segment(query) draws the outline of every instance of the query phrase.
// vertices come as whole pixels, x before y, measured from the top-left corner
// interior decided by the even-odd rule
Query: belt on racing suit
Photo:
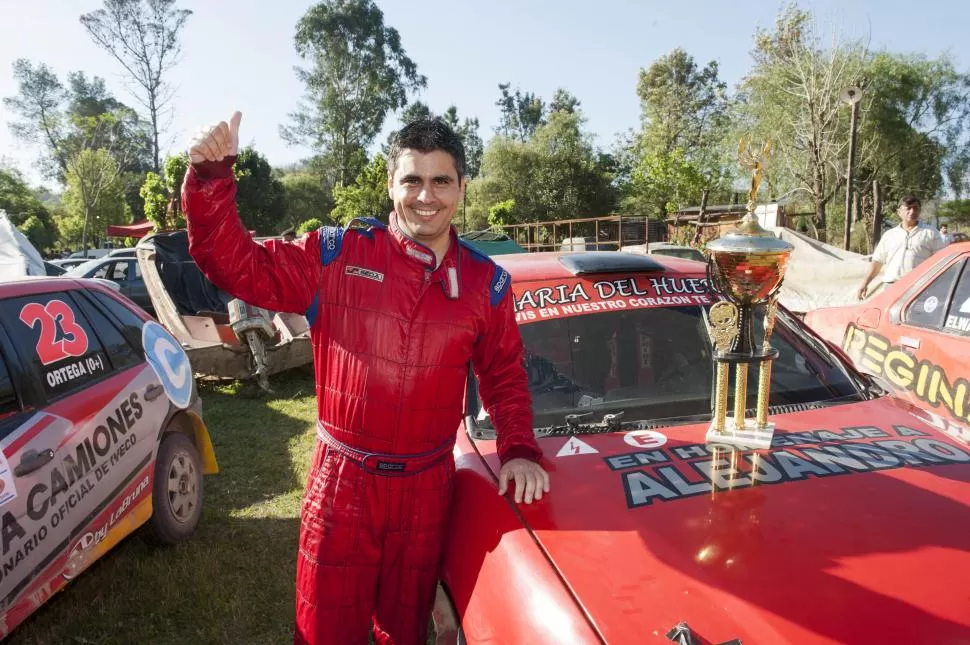
[[[395,454],[368,452],[350,446],[338,440],[327,431],[322,422],[317,420],[317,438],[339,454],[352,461],[370,474],[385,476],[409,476],[425,471],[439,462],[453,450],[455,438],[451,438],[440,446],[428,452],[411,454]]]

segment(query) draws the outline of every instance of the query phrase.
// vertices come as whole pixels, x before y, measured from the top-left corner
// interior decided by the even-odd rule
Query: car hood
[[[970,643],[970,446],[930,425],[918,410],[894,399],[881,399],[771,417],[778,425],[771,451],[736,451],[704,445],[705,425],[669,427],[655,430],[539,439],[553,483],[551,493],[536,504],[519,506],[524,521],[606,642],[669,642],[666,635],[683,620],[699,643],[863,643],[886,642]],[[494,473],[498,465],[493,442],[477,442]]]

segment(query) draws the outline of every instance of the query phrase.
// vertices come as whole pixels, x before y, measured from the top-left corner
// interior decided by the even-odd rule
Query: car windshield
[[[67,269],[66,273],[72,276],[78,277],[82,277],[90,271],[100,265],[104,264],[104,260],[97,258],[86,261],[82,263]]]
[[[599,422],[606,413],[624,412],[624,421],[696,420],[710,417],[714,368],[711,345],[699,305],[598,312],[520,324],[525,349],[525,361],[537,427],[562,425],[567,413],[594,413],[585,422]],[[780,312],[770,343],[781,353],[772,366],[771,406],[805,404],[859,399],[864,395],[849,371],[817,341],[798,329],[799,322]],[[758,370],[752,368],[748,375],[748,409],[756,406]],[[764,337],[759,314],[755,330],[756,340]],[[729,404],[733,406],[734,377],[732,372]]]

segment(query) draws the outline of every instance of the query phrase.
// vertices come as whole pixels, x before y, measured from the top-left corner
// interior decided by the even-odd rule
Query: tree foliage
[[[582,128],[584,121],[581,112],[560,112],[549,114],[546,124],[539,127],[528,142],[501,136],[492,139],[484,152],[481,175],[468,186],[469,229],[483,226],[489,219],[518,222],[601,216],[609,214],[616,204],[616,195],[608,160],[596,152],[589,136]],[[495,207],[504,202],[512,202],[496,209]]]
[[[731,174],[723,145],[730,118],[725,83],[719,79],[717,61],[710,61],[702,69],[687,52],[678,48],[654,62],[649,68],[641,69],[637,89],[641,104],[642,132],[632,137],[630,144],[635,148],[627,153],[629,180],[623,191],[624,210],[632,213],[663,217],[670,211],[686,205],[690,200],[699,200],[703,190],[725,189]]]
[[[388,194],[388,172],[387,159],[379,153],[362,171],[351,186],[334,188],[334,197],[336,205],[330,215],[336,222],[345,225],[357,217],[371,217],[386,221],[388,214],[393,208],[393,204]]]
[[[38,251],[42,252],[52,249],[57,239],[58,231],[50,210],[44,205],[30,189],[19,174],[13,171],[0,169],[0,210],[4,210],[13,224],[19,228]]]
[[[293,226],[312,220],[330,223],[331,219],[330,214],[334,207],[334,201],[331,192],[324,187],[321,177],[307,170],[284,174],[281,179],[284,191],[285,207],[285,218],[288,225]]]
[[[67,215],[58,225],[66,243],[87,249],[90,241],[98,242],[104,239],[107,226],[111,224],[127,224],[130,220],[130,212],[125,201],[119,165],[111,153],[105,149],[85,149],[69,160],[67,175],[67,188],[63,199]]]
[[[350,185],[366,162],[366,150],[381,130],[388,113],[406,106],[408,94],[426,86],[426,78],[418,73],[416,65],[406,54],[398,31],[384,24],[383,13],[372,0],[326,0],[311,7],[297,23],[295,42],[298,55],[312,66],[297,70],[298,77],[306,84],[306,98],[291,116],[292,124],[280,128],[281,136],[289,142],[307,144],[322,156],[331,185]]]
[[[773,167],[768,180],[778,191],[798,189],[806,191],[811,197],[814,213],[813,222],[821,240],[826,238],[826,207],[843,185],[845,162],[847,158],[849,111],[838,95],[844,88],[862,83],[867,52],[861,43],[847,41],[837,37],[825,41],[822,31],[808,12],[789,6],[780,13],[774,31],[758,30],[755,37],[754,66],[742,83],[744,126],[755,141],[772,140],[774,146]]]
[[[272,168],[266,158],[251,147],[240,149],[234,168],[237,185],[236,200],[239,214],[244,224],[259,235],[275,235],[288,226],[284,188],[280,179],[273,174]]]
[[[179,32],[193,12],[175,7],[175,0],[104,0],[103,8],[81,15],[80,21],[94,42],[119,62],[135,86],[134,96],[147,112],[151,130],[152,168],[156,173],[160,172],[160,137],[164,127],[162,122],[172,97],[164,78],[167,73],[176,63],[180,52]]]
[[[539,96],[530,92],[524,93],[517,87],[514,93],[510,91],[511,83],[498,84],[501,96],[496,105],[501,109],[500,122],[496,129],[496,133],[509,139],[522,142],[528,141],[535,133],[538,128],[545,123],[546,109],[545,103]]]
[[[297,227],[295,231],[297,235],[302,235],[308,232],[311,232],[320,228],[324,225],[323,221],[317,218],[310,218],[300,223]]]
[[[189,166],[189,159],[187,153],[166,156],[163,166],[164,175],[159,175],[149,170],[140,189],[140,196],[143,201],[143,211],[146,219],[152,222],[156,231],[181,229],[187,225],[182,211],[180,195],[181,185]]]

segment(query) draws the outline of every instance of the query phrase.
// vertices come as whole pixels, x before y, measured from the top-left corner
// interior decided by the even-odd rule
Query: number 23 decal
[[[25,305],[20,312],[20,321],[32,328],[40,321],[40,334],[36,347],[37,354],[44,366],[66,358],[83,356],[88,350],[88,339],[84,330],[77,324],[73,310],[64,301],[54,299],[44,305],[34,302]]]

